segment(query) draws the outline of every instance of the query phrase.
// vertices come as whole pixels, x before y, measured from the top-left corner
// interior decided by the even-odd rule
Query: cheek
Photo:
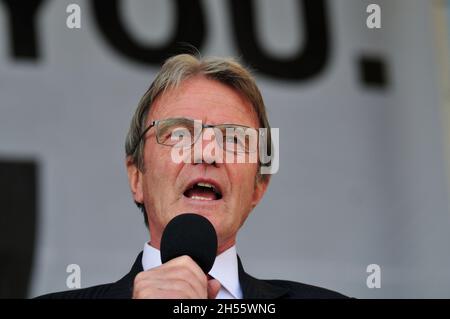
[[[238,200],[238,205],[240,205],[244,208],[250,207],[255,185],[255,179],[257,171],[257,166],[252,164],[234,164],[237,166],[234,171],[234,173],[231,177],[231,182],[234,187],[235,195]]]
[[[176,164],[171,161],[170,153],[170,149],[157,145],[152,145],[152,147],[147,147],[144,159],[145,172],[144,176],[146,188],[145,191],[148,196],[152,197],[153,194],[157,194],[164,193],[168,194],[172,188],[175,179],[180,168],[180,164]]]

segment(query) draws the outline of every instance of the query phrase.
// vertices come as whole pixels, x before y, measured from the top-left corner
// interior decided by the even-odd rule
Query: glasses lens
[[[200,122],[196,131],[195,127],[196,121],[185,118],[170,118],[168,119],[161,120],[156,123],[157,142],[161,144],[169,146],[182,147],[189,147],[193,145],[198,138],[202,131]],[[258,135],[256,129],[238,125],[225,124],[214,126],[215,136],[217,140],[225,151],[233,153],[253,153],[257,151]]]
[[[193,144],[195,136],[194,135],[194,120],[183,118],[172,118],[158,121],[156,126],[157,130],[157,139],[158,143],[169,146],[173,146],[188,147]]]
[[[223,136],[223,143],[222,145],[225,151],[236,153],[251,153],[256,152],[257,146],[257,133],[255,129],[242,126],[232,125],[222,126],[221,129]]]

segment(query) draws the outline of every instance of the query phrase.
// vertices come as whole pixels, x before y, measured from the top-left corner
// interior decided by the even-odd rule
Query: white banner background
[[[268,109],[271,125],[280,128],[280,170],[273,178],[266,197],[249,218],[239,236],[238,251],[248,272],[260,278],[288,279],[326,287],[356,297],[450,297],[449,213],[441,114],[432,9],[433,2],[416,0],[376,1],[382,7],[382,29],[372,31],[366,27],[366,7],[371,1],[349,0],[327,1],[330,36],[330,58],[322,74],[308,81],[289,82],[256,73]],[[82,287],[115,281],[125,275],[148,236],[140,213],[133,203],[128,187],[124,162],[124,141],[130,119],[139,100],[159,68],[135,63],[123,57],[108,45],[94,22],[89,1],[63,1],[46,1],[37,18],[41,59],[34,61],[16,60],[9,55],[8,11],[0,3],[0,157],[38,159],[40,167],[40,215],[31,296],[66,288],[67,264],[80,264]],[[294,13],[297,1],[258,0],[257,4],[258,34],[266,50],[285,58],[302,46],[302,17]],[[170,35],[174,22],[172,1],[123,1],[122,17],[131,33],[141,41],[158,44]],[[230,14],[225,1],[200,1],[205,11],[207,34],[202,55],[239,56],[232,32]],[[363,55],[381,56],[388,68],[388,86],[380,89],[363,86],[359,78],[358,60]],[[82,26],[79,31],[66,28],[66,6],[77,2],[82,10]],[[374,263],[380,265],[382,274],[381,289],[369,289],[366,285],[366,266]]]

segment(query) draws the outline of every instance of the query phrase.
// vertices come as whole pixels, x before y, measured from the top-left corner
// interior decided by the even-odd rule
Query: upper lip
[[[184,188],[183,193],[190,189],[191,188],[195,185],[199,183],[205,183],[209,184],[213,186],[216,192],[218,192],[223,198],[223,190],[219,182],[213,179],[209,178],[196,178],[189,182],[187,186]]]

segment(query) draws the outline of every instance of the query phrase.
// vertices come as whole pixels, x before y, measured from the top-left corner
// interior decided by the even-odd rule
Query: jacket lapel
[[[132,295],[134,280],[137,274],[143,271],[142,262],[142,252],[140,252],[135,261],[129,273],[122,278],[120,280],[113,284],[108,294],[107,298],[130,299],[132,298]]]
[[[260,280],[253,277],[246,273],[243,267],[239,255],[238,257],[238,269],[239,279],[244,299],[274,299],[281,298],[290,291],[286,288],[273,285],[266,281]]]

